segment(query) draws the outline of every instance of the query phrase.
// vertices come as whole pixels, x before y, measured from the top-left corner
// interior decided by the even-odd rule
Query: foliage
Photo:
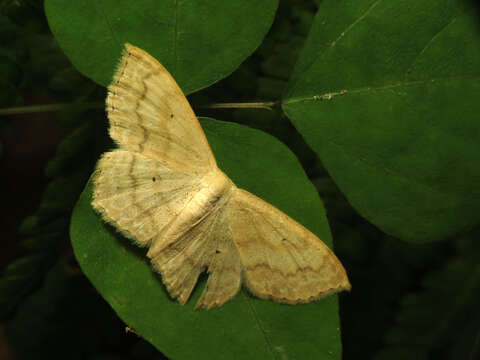
[[[331,297],[321,302],[293,307],[260,300],[251,296],[244,290],[231,301],[219,308],[206,311],[194,310],[194,305],[203,291],[205,279],[200,282],[187,304],[183,308],[169,298],[159,278],[153,273],[145,256],[145,249],[138,250],[100,219],[91,207],[91,183],[82,195],[72,217],[71,236],[76,257],[88,277],[121,318],[145,338],[168,356],[175,359],[206,358],[227,358],[232,354],[246,358],[273,359],[283,356],[312,358],[319,354],[336,358],[340,357],[340,339],[336,299]],[[329,245],[331,238],[323,207],[310,183],[292,153],[277,140],[261,132],[231,123],[220,123],[211,119],[202,119],[202,124],[220,167],[227,172],[238,186],[254,192],[277,206],[312,230]],[[277,159],[282,159],[282,163],[275,167],[268,166]]]
[[[86,123],[61,142],[57,153],[47,166],[46,173],[52,179],[45,190],[41,204],[36,213],[24,220],[19,231],[22,236],[21,246],[23,247],[25,255],[10,264],[7,268],[2,279],[0,279],[0,319],[8,318],[24,298],[39,287],[46,273],[57,260],[66,246],[67,234],[72,209],[81,191],[93,161],[92,153],[88,158],[88,148],[92,146],[92,127],[90,123]]]
[[[9,338],[17,356],[27,359],[39,358],[50,359],[82,359],[91,357],[98,354],[98,348],[104,348],[106,353],[114,353],[115,344],[120,341],[124,333],[121,322],[114,315],[107,305],[94,293],[84,277],[69,264],[68,259],[61,259],[53,267],[46,272],[42,286],[22,303],[22,309],[7,327]]]
[[[278,0],[247,0],[240,2],[219,2],[214,0],[196,1],[174,1],[164,2],[161,7],[156,0],[145,0],[120,7],[117,0],[106,0],[92,5],[89,1],[83,0],[73,2],[61,0],[46,0],[45,7],[51,29],[56,38],[77,69],[100,84],[108,85],[111,79],[117,58],[114,54],[119,54],[125,42],[129,42],[149,52],[167,67],[185,92],[190,93],[206,86],[230,73],[256,48],[271,24]]]
[[[56,261],[62,248],[67,247],[68,229],[71,212],[90,170],[95,156],[87,151],[93,145],[92,125],[84,121],[77,130],[65,139],[48,165],[44,175],[51,180],[44,193],[41,205],[35,214],[25,219],[20,229],[22,256],[7,267],[0,282],[0,319],[4,320],[10,316],[22,300],[41,285],[44,275]],[[19,2],[5,1],[0,4],[1,13],[0,20],[2,43],[0,50],[0,71],[3,71],[0,81],[5,82],[6,91],[0,93],[0,104],[4,106],[20,105],[25,102],[23,93],[28,97],[30,89],[35,89],[35,95],[41,97],[54,97],[60,101],[75,101],[86,98],[97,88],[76,72],[56,46],[49,32],[42,10],[41,2],[32,1]],[[65,122],[60,116],[59,127],[74,123],[74,119],[86,113],[75,114],[64,112]],[[3,131],[8,131],[9,124],[2,120]]]
[[[0,319],[5,322],[8,339],[19,358],[115,358],[154,359],[167,355],[175,359],[206,358],[319,358],[344,359],[472,359],[479,354],[479,319],[474,305],[480,300],[478,266],[478,230],[468,230],[478,223],[479,205],[478,135],[480,47],[477,19],[468,0],[417,1],[346,0],[180,1],[128,1],[2,0],[0,10],[0,108],[29,105],[33,99],[70,104],[57,113],[57,126],[71,129],[44,171],[49,182],[37,212],[22,223],[20,256],[6,268],[0,282]],[[183,308],[169,300],[161,284],[148,267],[142,252],[100,221],[89,205],[91,187],[87,182],[99,154],[111,147],[102,108],[87,110],[83,103],[103,103],[108,83],[125,40],[145,48],[166,65],[188,95],[197,114],[227,121],[201,120],[218,160],[234,181],[270,201],[306,225],[330,244],[330,230],[336,249],[353,283],[352,293],[340,295],[340,320],[335,297],[304,306],[287,307],[252,298],[244,292],[220,309],[203,312],[190,309],[204,284],[198,285],[193,299]],[[211,102],[273,101],[272,109],[210,109]],[[7,131],[15,118],[1,118],[0,131]],[[121,319],[137,333],[124,335]],[[70,237],[81,269],[73,261]],[[0,142],[0,158],[9,154]]]
[[[430,354],[442,354],[447,343],[450,348],[446,358],[451,359],[475,359],[480,356],[478,300],[480,295],[480,266],[478,260],[480,256],[480,249],[478,238],[479,233],[478,229],[472,233],[461,236],[456,243],[456,254],[448,259],[441,268],[428,274],[421,282],[422,288],[403,297],[401,303],[401,308],[397,315],[395,324],[385,336],[385,348],[380,351],[374,359],[379,360],[402,359],[413,350],[416,354],[415,359],[428,359]]]
[[[385,1],[361,0],[352,5],[347,1],[326,1],[318,13],[283,100],[283,107],[297,128],[316,152],[334,180],[360,214],[389,234],[414,242],[423,242],[444,239],[472,226],[479,222],[480,198],[479,188],[480,172],[477,163],[479,136],[478,116],[480,105],[475,99],[480,89],[480,59],[479,28],[471,6],[463,1],[399,1],[394,4]]]

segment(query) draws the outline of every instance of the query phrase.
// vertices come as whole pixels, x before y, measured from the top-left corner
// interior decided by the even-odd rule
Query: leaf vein
[[[105,19],[105,22],[109,30],[114,41],[116,41],[119,46],[123,46],[116,37],[112,27],[108,19],[108,17],[106,13],[100,4],[99,5],[97,8],[95,5],[96,1],[92,1],[93,7],[99,9],[99,11],[104,19]]]
[[[251,302],[251,300],[247,297],[249,296],[245,296],[246,302],[253,317],[265,340],[267,347],[271,353],[273,359],[277,359],[277,357],[275,351],[274,351],[272,343],[268,336],[266,331],[262,325],[260,319],[259,319],[255,309]]]
[[[431,43],[438,37],[442,34],[444,30],[448,28],[453,22],[457,20],[458,16],[455,16],[443,26],[441,27],[437,33],[430,38],[430,39],[421,50],[415,57],[411,63],[406,69],[406,71],[404,75],[404,77],[406,77],[414,66],[415,64]]]
[[[479,81],[480,77],[472,77],[468,75],[464,75],[460,76],[454,76],[442,78],[434,78],[422,80],[407,81],[373,87],[366,87],[349,90],[348,89],[344,89],[331,92],[327,92],[322,94],[293,98],[283,101],[284,105],[292,104],[301,102],[325,100],[330,100],[338,96],[344,96],[354,94],[367,94],[376,91],[386,90],[404,87],[410,87],[418,85],[423,85],[429,83],[433,83],[444,82],[454,80],[464,80]]]
[[[327,48],[323,49],[322,48],[323,52],[314,56],[310,64],[305,68],[304,73],[307,73],[315,63],[325,57],[329,50],[335,47],[338,41],[342,39],[345,35],[348,32],[352,29],[370,13],[382,0],[377,0],[360,16],[354,21],[346,27],[344,31],[340,32],[340,33],[335,40],[333,40]],[[291,92],[295,92],[294,91],[298,83],[298,79],[296,84],[292,86]]]

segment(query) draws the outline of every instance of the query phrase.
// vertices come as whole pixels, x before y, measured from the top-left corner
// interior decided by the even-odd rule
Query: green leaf
[[[480,218],[480,169],[478,163],[480,136],[480,101],[480,42],[477,13],[462,0],[424,1],[405,0],[393,2],[377,0],[344,1],[325,0],[320,7],[309,38],[290,81],[283,108],[299,131],[319,156],[335,182],[360,214],[389,234],[414,242],[425,242],[445,238],[477,223]]]
[[[204,279],[200,282],[188,303],[183,307],[169,298],[158,276],[152,271],[143,249],[138,249],[103,222],[90,206],[92,186],[90,181],[74,210],[71,225],[71,237],[76,257],[85,274],[123,320],[138,333],[172,359],[274,359],[290,358],[307,359],[341,359],[341,349],[337,297],[333,296],[314,303],[292,306],[279,304],[254,298],[243,290],[231,301],[221,307],[207,311],[193,309],[205,285]],[[232,123],[219,122],[211,119],[202,119],[202,124],[219,165],[239,187],[247,189],[278,207],[314,232],[331,247],[331,237],[323,206],[313,186],[308,180],[296,157],[279,141],[265,133]]]
[[[278,0],[264,0],[220,1],[212,0],[194,1],[166,0],[162,1],[150,0],[125,1],[111,0],[93,1],[45,0],[45,9],[50,27],[60,45],[78,70],[100,84],[105,85],[109,84],[124,43],[129,42],[146,50],[163,64],[175,78],[182,89],[187,94],[211,84],[231,73],[258,46],[272,23]]]

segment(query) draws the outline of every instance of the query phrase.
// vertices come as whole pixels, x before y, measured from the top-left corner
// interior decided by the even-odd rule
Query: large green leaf
[[[451,235],[478,222],[480,215],[480,170],[478,164],[480,136],[480,42],[477,14],[464,0],[395,1],[367,0],[350,1],[326,0],[321,5],[308,40],[290,82],[283,108],[294,124],[321,159],[335,181],[354,207],[365,217],[386,232],[401,238],[418,242],[437,240]]]
[[[337,298],[333,296],[314,303],[293,306],[277,304],[252,297],[243,290],[231,301],[220,308],[205,311],[192,309],[203,289],[205,282],[201,281],[189,302],[183,307],[169,298],[159,278],[151,269],[145,255],[145,251],[132,246],[113,229],[104,223],[91,207],[91,182],[85,190],[74,211],[71,226],[71,237],[76,256],[83,270],[102,295],[125,322],[169,357],[176,359],[277,359],[289,358],[304,359],[341,359],[341,350]],[[331,236],[322,203],[294,155],[276,139],[264,133],[237,124],[220,122],[210,119],[202,119],[202,123],[219,165],[237,185],[254,193],[278,207],[311,230],[331,247]]]
[[[196,1],[172,0],[102,0],[98,1],[86,0],[45,0],[45,9],[50,27],[60,45],[77,69],[100,84],[105,85],[109,84],[117,61],[124,43],[129,42],[146,50],[161,62],[175,78],[185,93],[190,93],[215,82],[231,73],[258,46],[272,23],[278,0],[247,0],[225,1],[208,0]]]

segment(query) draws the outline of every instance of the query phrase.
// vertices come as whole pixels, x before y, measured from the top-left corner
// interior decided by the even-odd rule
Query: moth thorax
[[[221,205],[229,198],[234,185],[230,179],[219,169],[216,169],[208,173],[202,178],[200,186],[201,188],[199,192],[194,196],[193,202],[200,208],[207,210],[214,208]]]
[[[217,169],[208,173],[202,178],[194,195],[181,212],[167,225],[159,236],[161,240],[152,245],[146,255],[150,258],[154,258],[164,249],[164,245],[172,243],[178,239],[219,209],[228,201],[236,187],[224,173]]]

